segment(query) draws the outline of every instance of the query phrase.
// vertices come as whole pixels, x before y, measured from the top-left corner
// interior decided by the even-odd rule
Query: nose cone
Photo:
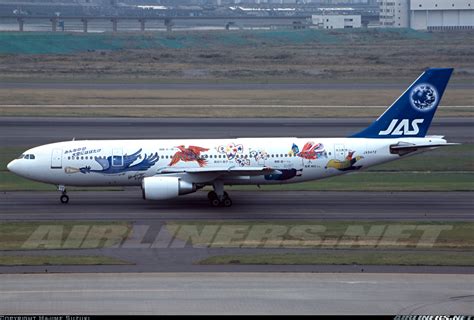
[[[15,164],[16,160],[11,161],[9,164],[8,162],[7,169],[11,172],[16,173],[15,170]]]

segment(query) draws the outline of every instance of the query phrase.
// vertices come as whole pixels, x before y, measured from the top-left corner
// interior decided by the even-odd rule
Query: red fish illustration
[[[188,162],[192,161],[196,161],[199,165],[201,167],[205,166],[207,164],[207,160],[201,157],[200,153],[203,152],[208,151],[209,149],[196,146],[190,146],[187,148],[183,145],[175,147],[181,151],[176,152],[172,158],[168,166],[172,166],[176,164],[180,161]]]
[[[307,142],[303,147],[302,151],[297,154],[299,157],[310,160],[313,160],[318,158],[320,154],[324,152],[324,147],[321,143],[315,144],[313,143],[315,142]]]

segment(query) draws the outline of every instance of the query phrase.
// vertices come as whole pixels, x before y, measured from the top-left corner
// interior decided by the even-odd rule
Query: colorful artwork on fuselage
[[[209,150],[208,148],[204,148],[196,146],[190,146],[187,148],[183,145],[175,147],[179,149],[173,156],[169,164],[167,165],[172,166],[176,165],[179,161],[188,162],[196,161],[200,167],[204,167],[207,163],[207,160],[202,157],[201,153]]]
[[[264,150],[250,150],[250,157],[255,159],[257,162],[261,160],[267,160],[269,157],[268,153]]]
[[[105,158],[96,156],[94,159],[102,168],[100,169],[92,169],[91,165],[79,168],[66,167],[65,172],[70,174],[80,172],[84,174],[89,173],[114,174],[120,174],[131,171],[146,171],[156,163],[159,159],[158,153],[154,153],[147,156],[145,153],[143,160],[134,165],[132,165],[136,160],[141,158],[140,152],[141,154],[142,149],[140,149],[134,153],[130,155],[125,154],[124,156],[109,156]]]
[[[227,146],[222,145],[217,148],[218,152],[225,155],[226,156],[228,160],[232,160],[243,153],[244,148],[242,144],[235,145],[237,144],[231,143],[230,143],[226,145]]]
[[[291,155],[295,155],[304,159],[309,160],[315,160],[323,157],[327,157],[327,155],[323,144],[319,143],[315,143],[312,141],[308,141],[310,142],[305,143],[301,151],[297,145],[293,143],[291,150],[289,153]]]
[[[363,166],[355,166],[354,164],[358,161],[364,158],[363,156],[354,156],[355,151],[350,151],[344,160],[340,160],[334,159],[329,160],[325,167],[326,169],[329,168],[333,168],[342,171],[357,170],[361,168]]]

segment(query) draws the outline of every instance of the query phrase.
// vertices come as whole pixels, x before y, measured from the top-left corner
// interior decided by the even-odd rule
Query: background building
[[[361,15],[312,15],[312,23],[319,28],[324,29],[333,29],[354,28],[361,28]]]
[[[404,28],[408,27],[419,30],[443,30],[470,29],[474,29],[474,0],[379,0],[380,14],[380,26],[385,27],[397,27]]]
[[[474,0],[410,0],[410,12],[411,28],[421,30],[471,29],[474,29]]]
[[[406,28],[410,27],[409,14],[409,0],[383,0],[379,2],[380,6],[380,25],[384,27],[391,27]]]

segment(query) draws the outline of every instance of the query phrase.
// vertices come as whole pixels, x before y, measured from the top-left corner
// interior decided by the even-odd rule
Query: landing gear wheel
[[[228,207],[232,206],[232,200],[228,197],[226,197],[222,202],[222,204],[226,207]]]
[[[226,191],[224,194],[222,200],[219,199],[216,192],[212,191],[208,193],[208,198],[210,202],[210,204],[214,207],[219,207],[221,206],[228,207],[232,206],[232,201]]]
[[[60,198],[61,203],[66,204],[68,203],[69,199],[69,197],[67,195],[63,194]]]
[[[212,191],[211,190],[208,194],[208,197],[209,201],[213,201],[211,200],[216,199],[218,198],[216,192]]]
[[[221,203],[217,198],[217,197],[215,198],[210,201],[212,206],[214,207],[218,207],[222,204]]]

